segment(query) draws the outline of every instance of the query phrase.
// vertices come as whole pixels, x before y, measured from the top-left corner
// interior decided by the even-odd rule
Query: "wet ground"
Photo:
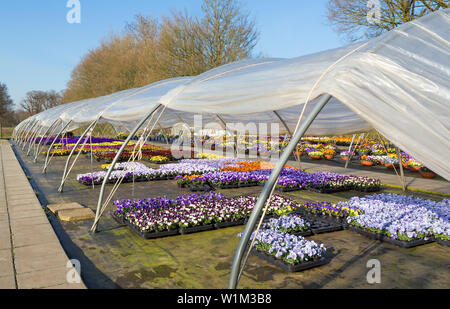
[[[106,211],[100,222],[98,234],[89,234],[92,221],[77,223],[62,223],[50,215],[51,222],[64,248],[69,256],[80,260],[82,277],[87,287],[92,288],[226,288],[234,254],[239,240],[236,235],[243,230],[244,226],[145,241],[126,227],[120,227]],[[287,273],[254,256],[250,257],[240,282],[239,288],[450,288],[450,249],[434,243],[408,249],[401,248],[369,239],[353,232],[346,230],[308,237],[326,245],[330,262],[324,266],[297,273]],[[43,205],[65,202],[78,202],[95,210],[100,187],[93,188],[79,184],[76,180],[76,174],[100,170],[101,163],[95,161],[92,167],[88,158],[82,154],[67,180],[62,194],[57,192],[66,157],[54,157],[46,175],[42,175],[43,157],[36,165],[19,149],[17,154]],[[171,198],[191,192],[178,188],[174,180],[122,184],[113,199],[142,198],[165,195]],[[286,195],[300,201],[341,201],[363,193],[354,191],[331,194],[322,194],[306,191],[296,191]],[[366,276],[369,270],[365,264],[371,259],[378,259],[381,263],[381,283],[373,285],[367,283]],[[261,187],[217,191],[229,196],[234,196],[260,193]],[[441,200],[442,196],[420,193],[413,194],[420,197]],[[399,189],[385,188],[383,192],[402,193]],[[107,195],[112,186],[108,186]]]

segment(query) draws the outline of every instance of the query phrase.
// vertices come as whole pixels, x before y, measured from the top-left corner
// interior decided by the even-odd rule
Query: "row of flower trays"
[[[222,189],[262,185],[268,180],[273,168],[264,162],[242,162],[237,159],[221,159],[206,159],[182,160],[176,164],[166,164],[157,169],[152,169],[139,162],[132,162],[118,163],[108,179],[107,183],[115,183],[117,179],[123,177],[123,182],[144,181],[176,179],[179,186],[187,186],[194,191],[206,191],[212,188]],[[380,190],[381,185],[378,179],[326,172],[309,173],[288,167],[282,170],[276,189],[283,192],[306,189],[323,193],[327,193],[350,190],[369,192]],[[100,171],[91,173],[77,175],[77,181],[85,185],[100,184],[106,175],[106,171]]]
[[[401,247],[408,248],[429,243],[435,241],[446,246],[450,246],[450,199],[445,199],[440,202],[422,199],[413,196],[390,194],[374,194],[363,198],[353,197],[349,201],[336,204],[328,203],[309,203],[302,205],[299,210],[305,217],[309,214],[321,217],[342,223],[343,227],[369,237]]]
[[[213,192],[210,192],[199,195],[184,195],[172,200],[165,197],[161,197],[136,200],[122,200],[114,202],[115,210],[112,215],[119,223],[127,225],[144,239],[150,239],[191,233],[245,224],[252,211],[257,199],[255,196],[246,196],[231,198],[227,198],[222,194]],[[280,215],[291,213],[298,206],[296,202],[292,200],[275,194],[271,200],[268,215]]]

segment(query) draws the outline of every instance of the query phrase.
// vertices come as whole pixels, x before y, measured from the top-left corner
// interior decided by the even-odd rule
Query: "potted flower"
[[[326,149],[323,151],[323,155],[324,155],[326,159],[331,160],[333,159],[336,153],[337,152],[333,149]]]
[[[319,151],[312,151],[308,153],[309,157],[314,160],[320,160],[324,154],[323,152]]]
[[[361,148],[357,148],[357,150],[356,150],[358,154],[362,156],[362,155],[366,155],[367,156],[371,151],[371,149],[369,148],[363,147],[359,147]]]
[[[297,145],[297,151],[294,152],[294,155],[297,157],[301,157],[305,149],[305,146],[303,145]]]
[[[399,160],[395,158],[390,157],[385,159],[384,160],[384,164],[386,168],[390,169],[394,169],[394,167],[398,167],[399,165]]]
[[[424,166],[423,166],[419,169],[419,173],[420,173],[422,177],[430,179],[431,178],[432,178],[436,177],[436,173],[435,173],[429,169]]]
[[[342,151],[340,154],[340,155],[342,159],[342,160],[347,161],[349,154],[350,156],[350,160],[355,154],[355,152],[351,151]]]
[[[422,165],[421,163],[412,159],[408,161],[407,162],[407,167],[410,171],[414,172],[418,172],[421,169]]]
[[[164,156],[153,156],[149,158],[152,163],[161,164],[169,162],[169,158]]]
[[[365,166],[369,166],[369,167],[373,165],[374,165],[375,160],[374,159],[372,156],[363,155],[360,160],[362,165]]]

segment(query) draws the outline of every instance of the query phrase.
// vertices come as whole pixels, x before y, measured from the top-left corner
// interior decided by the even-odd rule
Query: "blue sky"
[[[139,13],[156,16],[167,15],[172,11],[186,9],[191,15],[200,15],[202,0],[81,0],[81,24],[69,24],[65,19],[69,10],[66,6],[67,0],[16,0],[12,1],[0,1],[0,29],[2,41],[0,45],[0,81],[8,86],[9,92],[17,106],[29,90],[54,90],[59,91],[65,88],[72,70],[89,50],[98,46],[100,40],[112,32],[118,32]],[[326,0],[242,0],[245,7],[255,19],[260,33],[260,40],[254,52],[273,57],[295,57],[341,46],[346,44],[331,28],[327,23],[326,14]]]

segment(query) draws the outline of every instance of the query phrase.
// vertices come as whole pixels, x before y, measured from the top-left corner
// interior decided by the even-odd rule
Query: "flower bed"
[[[258,197],[251,196],[247,196],[232,198],[225,198],[222,194],[211,192],[200,195],[184,195],[172,200],[162,197],[137,200],[123,200],[114,202],[115,209],[114,214],[116,217],[132,227],[134,231],[138,232],[140,236],[145,238],[152,237],[153,233],[158,233],[178,230],[179,233],[187,233],[192,231],[200,231],[206,229],[211,229],[212,226],[217,227],[224,227],[223,223],[236,223],[243,224],[250,215]],[[294,209],[298,205],[294,201],[278,195],[274,195],[271,200],[267,214],[283,213],[287,213]]]
[[[166,179],[172,179],[179,175],[186,175],[201,174],[217,170],[209,166],[200,164],[180,163],[163,165],[158,169],[152,169],[139,162],[125,162],[120,165],[116,165],[123,169],[121,170],[114,170],[108,180],[108,183],[113,183],[122,176],[124,176],[123,182],[127,182],[135,180],[142,181],[146,181]],[[107,171],[101,171],[97,172],[82,174],[78,174],[77,177],[78,182],[87,185],[91,185],[94,180],[94,184],[102,183]]]
[[[145,181],[165,179],[172,179],[177,177],[177,181],[180,186],[185,186],[192,183],[193,178],[185,177],[182,179],[176,176],[183,176],[202,175],[202,184],[206,184],[221,189],[254,186],[265,183],[268,179],[272,171],[271,169],[262,169],[252,170],[254,166],[248,165],[244,168],[248,171],[233,171],[234,167],[239,170],[243,167],[242,162],[236,159],[189,159],[182,160],[178,163],[161,165],[159,169],[152,169],[140,163],[134,162],[130,164],[126,162],[117,164],[115,170],[108,181],[109,183],[114,182],[121,176],[125,176],[124,182],[131,181]],[[366,177],[351,176],[325,172],[309,173],[286,167],[282,171],[276,187],[278,190],[286,192],[303,189],[307,189],[323,193],[328,193],[354,189],[361,191],[371,192],[380,190],[381,185],[379,180]],[[86,185],[101,183],[106,175],[105,171],[83,174],[79,174],[77,178],[79,182]],[[263,167],[259,162],[257,167]]]
[[[408,196],[391,194],[375,194],[364,198],[354,197],[347,202],[340,203],[341,206],[350,207],[360,210],[360,213],[353,216],[348,216],[347,221],[350,228],[367,236],[377,239],[390,242],[403,247],[410,247],[430,242],[436,237],[444,239],[450,237],[450,200],[444,200],[441,202],[436,202]]]

